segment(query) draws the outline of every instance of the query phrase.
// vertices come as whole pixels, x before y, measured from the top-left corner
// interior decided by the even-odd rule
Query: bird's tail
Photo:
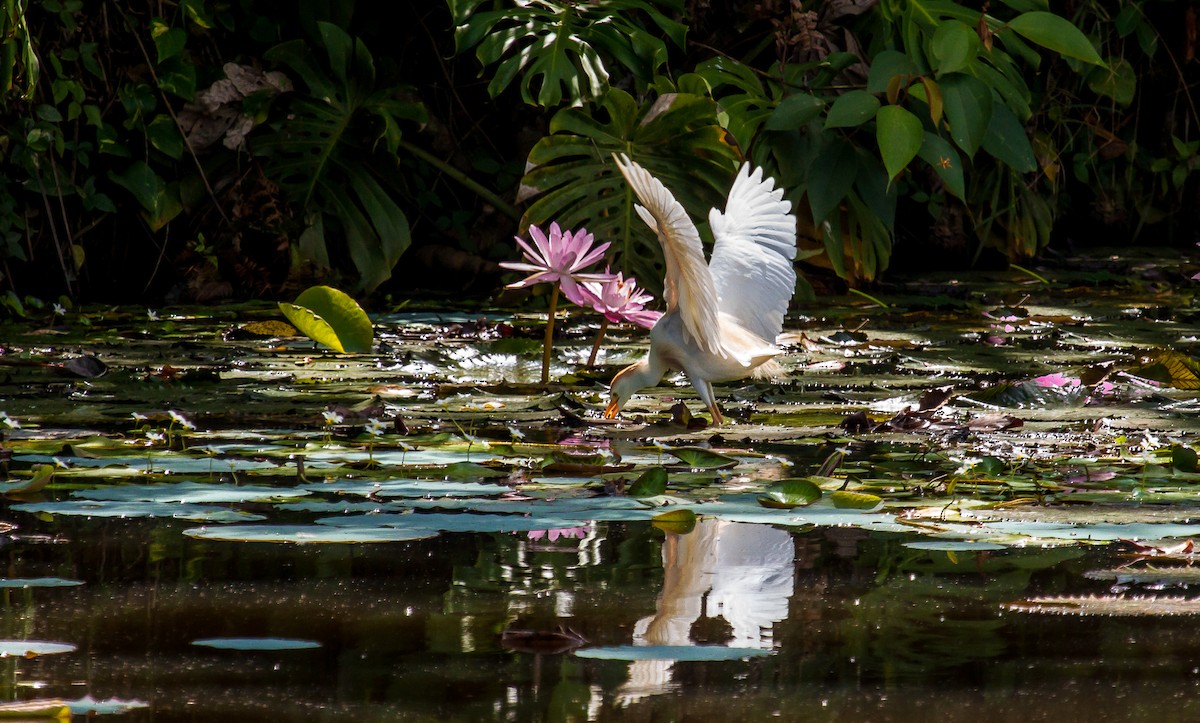
[[[786,372],[784,368],[778,361],[772,359],[765,362],[754,369],[752,373],[752,378],[759,380],[766,380],[777,381],[786,376]]]

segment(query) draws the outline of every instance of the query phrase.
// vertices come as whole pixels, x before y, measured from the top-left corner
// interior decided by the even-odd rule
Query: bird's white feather
[[[645,169],[623,154],[614,158],[618,167],[642,204],[636,208],[639,215],[656,233],[663,247],[666,266],[664,298],[667,304],[667,313],[677,312],[682,319],[685,332],[697,346],[712,353],[724,356],[718,318],[718,296],[697,229],[683,207],[663,184],[648,173]]]
[[[796,276],[793,263],[796,253],[796,221],[791,212],[791,204],[783,199],[783,189],[775,189],[773,178],[763,178],[762,168],[751,170],[749,164],[744,164],[739,173],[729,194],[724,214],[713,208],[709,218],[715,243],[709,267],[720,311],[734,318],[745,328],[768,342],[773,342],[782,329],[785,314],[796,285]]]

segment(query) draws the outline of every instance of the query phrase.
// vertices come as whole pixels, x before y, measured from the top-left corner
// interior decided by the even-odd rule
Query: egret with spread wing
[[[642,204],[634,207],[639,215],[656,232],[663,248],[666,268],[664,291],[667,311],[652,329],[648,356],[619,372],[612,381],[605,417],[613,418],[637,390],[657,384],[668,371],[683,370],[712,415],[713,425],[724,422],[713,392],[712,383],[745,378],[781,352],[774,344],[795,288],[796,221],[781,189],[775,189],[773,179],[763,177],[762,168],[751,170],[749,163],[742,166],[729,193],[724,213],[712,208],[708,217],[715,241],[711,260],[706,263],[699,233],[683,207],[662,184],[639,165],[624,155],[613,159]]]

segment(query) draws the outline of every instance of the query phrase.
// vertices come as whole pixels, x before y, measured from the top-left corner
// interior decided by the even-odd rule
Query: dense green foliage
[[[1006,0],[984,7],[947,0],[701,3],[684,0],[605,0],[601,2],[468,0],[393,9],[309,0],[287,8],[254,0],[228,4],[190,0],[172,6],[51,1],[11,4],[0,19],[0,287],[10,310],[20,311],[35,297],[210,299],[262,295],[287,298],[316,280],[365,292],[436,288],[487,292],[497,287],[497,261],[515,256],[510,237],[530,223],[587,227],[612,245],[612,262],[651,286],[658,282],[657,243],[631,212],[631,198],[611,163],[612,152],[627,153],[666,182],[697,219],[720,199],[743,159],[767,167],[796,204],[808,260],[855,284],[877,279],[890,265],[923,266],[934,249],[945,262],[968,264],[985,252],[1018,262],[1041,253],[1054,238],[1124,243],[1139,234],[1185,242],[1194,237],[1200,118],[1188,92],[1194,71],[1195,17],[1182,2],[1078,3],[1063,9],[1040,0]]]

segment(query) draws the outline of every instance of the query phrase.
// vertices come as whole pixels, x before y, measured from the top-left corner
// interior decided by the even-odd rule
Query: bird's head
[[[608,419],[614,419],[635,392],[653,382],[649,382],[645,379],[649,370],[647,362],[642,360],[627,367],[618,373],[613,379],[610,386],[610,399],[603,416]]]

